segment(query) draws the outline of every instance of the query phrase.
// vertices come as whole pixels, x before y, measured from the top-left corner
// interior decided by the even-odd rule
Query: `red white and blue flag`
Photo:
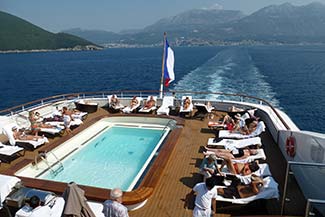
[[[165,48],[164,65],[164,72],[165,86],[168,87],[171,82],[175,79],[174,68],[174,53],[172,49],[169,46],[167,39],[165,41]]]

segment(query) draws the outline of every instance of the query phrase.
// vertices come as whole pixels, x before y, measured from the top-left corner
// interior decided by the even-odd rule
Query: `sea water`
[[[170,90],[216,91],[247,94],[266,99],[276,106],[284,110],[301,129],[325,133],[323,125],[325,121],[325,113],[323,109],[325,105],[325,46],[225,46],[221,47],[173,47],[175,54],[175,68],[176,80],[170,84]],[[75,92],[136,89],[141,90],[158,90],[160,85],[162,48],[143,48],[129,49],[120,49],[109,49],[101,51],[59,52],[12,54],[0,54],[0,110],[5,108],[52,95]],[[208,98],[216,96],[205,96]]]

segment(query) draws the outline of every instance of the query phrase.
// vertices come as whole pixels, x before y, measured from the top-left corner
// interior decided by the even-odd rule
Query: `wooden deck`
[[[193,203],[192,199],[190,207],[185,208],[185,198],[195,184],[202,181],[202,176],[198,174],[198,169],[203,157],[202,150],[209,137],[213,137],[214,135],[207,127],[207,118],[203,121],[194,119],[185,119],[184,127],[171,155],[155,187],[152,195],[144,206],[137,210],[128,212],[131,217],[139,217],[154,216],[165,217],[192,216]],[[12,173],[14,167],[25,160],[33,160],[38,151],[31,152],[26,152],[25,157],[17,159],[10,164],[6,164],[2,163],[0,169],[0,173]],[[99,111],[89,115],[85,121],[85,125],[91,122],[98,117],[107,114],[106,110],[99,109]],[[264,140],[271,144],[266,152],[278,152],[274,147],[274,142],[268,133],[263,135],[263,140]],[[275,179],[280,179],[280,186],[283,186],[283,174],[276,172],[276,163],[275,167],[271,168],[272,173],[275,172]],[[40,149],[44,150],[49,146],[54,143],[63,138],[55,138],[50,140],[51,143]],[[218,212],[217,216],[231,216],[228,214],[223,214]],[[271,159],[274,164],[275,159],[271,157],[267,159]],[[68,135],[66,139],[73,135],[75,132],[74,130],[72,135]],[[278,164],[283,163],[281,160]]]

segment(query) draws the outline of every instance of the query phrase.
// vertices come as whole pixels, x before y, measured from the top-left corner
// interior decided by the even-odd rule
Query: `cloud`
[[[208,7],[203,8],[203,9],[208,10],[222,10],[223,8],[223,6],[217,3],[214,4]]]

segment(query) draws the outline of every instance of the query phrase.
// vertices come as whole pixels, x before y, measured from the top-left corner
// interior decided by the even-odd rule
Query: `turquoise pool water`
[[[110,188],[119,187],[124,190],[131,190],[138,180],[161,143],[160,141],[164,133],[162,129],[156,129],[138,128],[113,126],[109,128],[71,155],[62,161],[63,165],[63,170],[58,169],[59,165],[52,168],[60,172],[55,173],[49,170],[38,178],[56,181],[69,182],[73,181],[79,184],[104,188]]]

